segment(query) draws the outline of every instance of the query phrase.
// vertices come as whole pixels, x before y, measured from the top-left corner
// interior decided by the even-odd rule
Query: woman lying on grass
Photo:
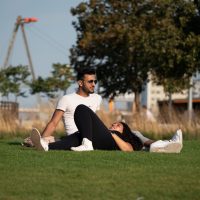
[[[138,151],[143,148],[143,144],[141,140],[135,135],[131,131],[131,130],[127,124],[123,122],[117,122],[113,123],[109,129],[105,125],[91,109],[84,105],[78,105],[75,111],[74,117],[75,123],[79,131],[71,135],[65,137],[58,141],[51,143],[47,143],[41,136],[38,130],[34,128],[31,134],[31,139],[36,149],[45,151],[52,150],[65,150],[80,151],[103,150],[118,150],[131,152],[132,151]]]

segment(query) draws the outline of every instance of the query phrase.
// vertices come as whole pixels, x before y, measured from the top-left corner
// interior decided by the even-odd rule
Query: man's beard
[[[94,92],[95,91],[90,92],[92,91],[89,91],[89,94],[93,94]]]
[[[91,91],[88,89],[83,87],[82,89],[85,93],[92,94],[94,93],[94,89],[93,91]]]

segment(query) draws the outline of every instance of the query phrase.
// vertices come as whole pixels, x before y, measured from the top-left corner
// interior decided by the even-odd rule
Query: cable
[[[45,33],[41,31],[35,26],[31,26],[30,29],[26,29],[28,32],[29,30],[29,33],[36,36],[42,40],[45,41],[51,46],[51,45],[55,47],[53,48],[55,48],[61,53],[66,56],[66,49],[63,45],[58,42],[53,38]]]
[[[62,48],[65,49],[65,46],[57,41],[58,40],[54,40],[56,39],[44,32],[35,25],[32,27],[34,28],[39,32],[41,32],[41,34],[46,35],[48,37]]]

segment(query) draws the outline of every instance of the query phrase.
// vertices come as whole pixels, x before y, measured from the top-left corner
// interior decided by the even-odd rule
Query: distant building
[[[163,86],[158,86],[151,81],[149,82],[148,82],[144,88],[144,89],[141,94],[141,100],[140,98],[141,107],[144,106],[154,114],[156,115],[160,112],[159,111],[161,105],[168,102],[169,98],[165,92]],[[134,101],[134,94],[132,93],[130,94],[126,94],[115,97],[114,101],[114,105],[112,105],[112,109],[116,109],[118,110],[132,112],[132,104]],[[184,90],[182,93],[178,93],[172,94],[172,102],[173,106],[174,106],[179,109],[179,108],[183,110],[187,110],[188,98],[188,90]],[[194,108],[198,108],[199,111],[200,109],[200,74],[197,74],[197,75],[193,77],[193,82],[194,86],[192,91],[193,101],[193,106]],[[107,102],[107,100],[105,100],[105,104],[107,108],[108,107]]]
[[[141,105],[146,105],[146,107],[156,114],[159,112],[159,106],[158,102],[167,102],[169,98],[164,91],[164,90],[163,86],[158,86],[151,81],[147,83],[145,88],[143,92],[141,94]],[[188,97],[188,90],[184,90],[182,93],[178,93],[172,94],[172,102],[174,106],[180,107],[181,106],[185,108],[183,109],[187,109]],[[200,76],[198,73],[197,75],[193,77],[193,82],[194,86],[192,92],[193,100],[193,104],[197,104],[200,105]]]

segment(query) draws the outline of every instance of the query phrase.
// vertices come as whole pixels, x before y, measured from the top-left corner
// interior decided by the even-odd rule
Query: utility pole
[[[14,44],[17,32],[19,29],[20,26],[21,28],[22,34],[24,42],[27,55],[30,69],[33,81],[36,80],[35,74],[32,62],[31,56],[28,45],[27,38],[25,32],[24,25],[28,23],[37,22],[38,20],[38,19],[33,17],[31,18],[23,18],[20,16],[18,16],[16,20],[15,26],[13,32],[12,37],[9,44],[7,54],[4,63],[3,68],[9,67],[8,66],[9,60]],[[38,106],[40,105],[41,101],[39,94],[37,96]]]
[[[16,21],[12,36],[11,40],[10,41],[6,57],[6,59],[5,59],[3,67],[6,68],[8,64],[12,48],[13,48],[14,43],[16,36],[18,30],[21,17],[19,15]]]
[[[24,24],[29,23],[35,22],[39,21],[35,18],[23,18],[20,16],[18,16],[16,21],[12,36],[12,38],[11,38],[7,53],[6,58],[4,62],[4,66],[2,67],[6,68],[8,65],[9,60],[11,52],[12,51],[16,36],[17,32],[20,26],[21,28],[21,29],[25,46],[26,51],[29,63],[29,65],[31,73],[33,80],[35,80],[35,75],[32,62],[30,53],[26,36],[24,28]]]
[[[192,93],[193,87],[192,89],[193,85],[193,79],[191,76],[190,81],[190,83],[188,93],[188,120],[190,124],[192,120],[193,108],[193,96],[192,98],[193,94],[193,91]]]
[[[24,23],[22,23],[21,26],[22,33],[24,40],[25,47],[26,49],[27,55],[29,62],[29,64],[33,80],[37,79],[35,77],[35,75],[32,62],[30,53],[27,40],[24,28]]]

